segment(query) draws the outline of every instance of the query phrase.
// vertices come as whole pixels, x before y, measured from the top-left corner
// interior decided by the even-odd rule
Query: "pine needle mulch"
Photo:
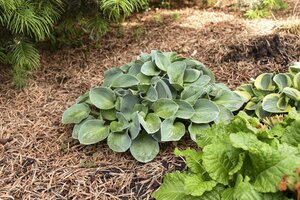
[[[82,146],[71,138],[71,127],[62,125],[60,121],[63,111],[74,102],[76,97],[92,87],[101,84],[104,71],[113,66],[119,66],[130,61],[142,52],[149,52],[152,48],[167,51],[175,51],[186,57],[192,57],[204,63],[213,70],[218,81],[222,82],[233,88],[262,72],[272,72],[285,71],[291,61],[300,61],[300,40],[299,36],[275,30],[277,21],[270,19],[263,21],[251,21],[242,19],[234,13],[209,10],[199,10],[191,8],[174,11],[162,10],[139,14],[131,18],[128,22],[123,24],[123,29],[116,28],[104,37],[99,48],[89,45],[74,49],[65,49],[52,53],[48,51],[42,51],[42,66],[31,76],[27,86],[21,90],[16,90],[10,82],[9,70],[1,68],[0,74],[0,199],[127,199],[149,199],[153,190],[157,189],[162,179],[162,175],[169,171],[180,170],[185,167],[184,160],[173,156],[174,147],[184,148],[195,145],[187,139],[177,143],[168,143],[161,145],[161,152],[155,160],[146,164],[139,163],[132,158],[129,153],[115,153],[108,148],[105,142],[90,146]],[[157,20],[159,15],[164,21]]]

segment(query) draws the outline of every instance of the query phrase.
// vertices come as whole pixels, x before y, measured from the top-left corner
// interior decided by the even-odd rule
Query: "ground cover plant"
[[[72,135],[76,139],[82,144],[87,145],[94,144],[106,139],[109,147],[116,152],[124,152],[129,149],[134,158],[141,162],[148,162],[155,158],[159,151],[159,142],[178,141],[188,132],[193,140],[195,140],[195,134],[199,129],[209,127],[210,123],[228,122],[233,116],[233,112],[238,110],[245,103],[239,95],[232,91],[222,84],[215,83],[215,78],[211,71],[198,61],[186,58],[177,57],[176,53],[172,52],[162,52],[154,50],[149,54],[141,54],[139,59],[118,68],[113,68],[105,72],[103,84],[99,87],[93,88],[77,99],[76,103],[66,110],[63,115],[62,120],[63,124],[75,124]]]
[[[297,184],[299,179],[300,153],[299,147],[300,139],[300,113],[294,109],[285,117],[282,116],[268,119],[272,124],[263,124],[256,118],[252,118],[243,112],[239,113],[229,124],[222,124],[214,125],[209,129],[199,129],[197,136],[197,144],[203,150],[201,151],[195,149],[175,150],[176,156],[184,156],[189,170],[182,172],[177,171],[166,175],[162,185],[152,196],[158,200],[185,200],[202,199],[251,200],[276,199],[280,200],[289,199],[296,199],[299,188]]]
[[[244,98],[247,104],[246,104],[244,109],[248,114],[257,116],[261,119],[275,114],[286,113],[290,111],[293,107],[300,112],[300,103],[299,105],[300,97],[300,63],[294,63],[289,67],[289,71],[285,73],[273,74],[275,73],[264,73],[260,75],[254,80],[247,84],[243,84],[237,88],[237,92]]]

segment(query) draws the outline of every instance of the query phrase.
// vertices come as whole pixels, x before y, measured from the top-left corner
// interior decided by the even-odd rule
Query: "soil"
[[[298,16],[295,12],[300,9],[292,6],[290,10],[282,13],[276,20],[272,18],[261,20],[247,20],[242,18],[240,14],[229,10],[215,9],[202,10],[194,7],[177,10],[167,10],[161,9],[135,15],[122,24],[122,28],[115,27],[103,37],[99,48],[90,43],[78,48],[65,48],[56,52],[42,51],[42,63],[40,68],[30,76],[27,86],[21,90],[15,89],[12,83],[9,68],[1,68],[0,75],[0,192],[0,199],[139,199],[150,199],[151,194],[161,183],[163,174],[170,171],[185,169],[184,159],[172,156],[175,147],[183,149],[195,145],[187,138],[177,143],[168,143],[162,144],[159,156],[153,161],[146,164],[142,164],[134,160],[129,153],[116,153],[110,150],[104,142],[95,145],[85,146],[80,145],[71,138],[71,126],[63,126],[60,122],[63,111],[75,102],[76,97],[93,87],[102,83],[103,72],[113,66],[120,66],[134,59],[142,52],[149,52],[153,49],[158,49],[164,51],[176,51],[180,56],[191,57],[204,63],[214,72],[218,81],[224,83],[233,89],[238,85],[263,72],[275,72],[286,71],[291,62],[300,60],[300,40],[299,36],[276,29],[280,24],[284,24],[289,17]]]

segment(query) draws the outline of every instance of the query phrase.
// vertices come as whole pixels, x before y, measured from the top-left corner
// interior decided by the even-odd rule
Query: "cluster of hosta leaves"
[[[289,72],[285,73],[280,73],[275,75],[272,73],[264,73],[260,75],[254,80],[248,84],[241,85],[236,92],[240,94],[244,99],[246,103],[245,110],[248,114],[253,114],[260,118],[262,118],[276,114],[286,113],[294,107],[298,110],[300,110],[300,63],[295,63],[289,68]]]
[[[270,199],[274,200],[295,199],[295,193],[290,194],[281,192],[279,185],[283,177],[293,174],[300,166],[300,115],[294,108],[291,113],[282,122],[278,122],[271,128],[265,125],[260,124],[257,118],[251,118],[243,112],[239,113],[230,123],[226,125],[222,124],[214,125],[209,129],[201,129],[197,135],[197,145],[202,148],[202,151],[197,151],[193,149],[188,149],[180,151],[176,148],[175,153],[179,156],[184,156],[188,167],[188,171],[170,173],[166,175],[160,188],[152,196],[158,200],[241,200],[261,200]]]
[[[105,72],[103,85],[92,89],[78,98],[76,104],[67,109],[63,116],[62,122],[65,124],[75,124],[73,131],[73,137],[79,140],[80,143],[87,145],[96,143],[106,139],[109,147],[116,152],[124,152],[129,149],[134,158],[142,162],[147,162],[153,159],[159,153],[159,146],[158,142],[177,141],[181,139],[187,131],[191,134],[192,140],[199,128],[207,127],[210,123],[228,121],[233,117],[232,112],[238,110],[244,103],[241,97],[237,94],[231,91],[225,85],[214,83],[214,77],[211,71],[207,69],[204,65],[195,60],[177,57],[175,53],[169,52],[152,51],[150,54],[143,54],[136,60],[119,68],[114,68]]]

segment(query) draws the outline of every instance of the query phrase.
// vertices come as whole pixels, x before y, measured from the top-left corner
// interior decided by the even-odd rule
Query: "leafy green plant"
[[[177,57],[176,53],[172,52],[162,52],[154,50],[149,54],[141,54],[140,58],[119,68],[113,68],[105,72],[102,86],[93,88],[77,99],[76,103],[66,110],[63,115],[62,122],[65,124],[75,124],[72,135],[76,139],[82,144],[88,145],[96,143],[106,139],[109,147],[116,152],[124,152],[129,149],[134,158],[141,162],[148,162],[155,158],[159,151],[159,142],[177,141],[181,139],[185,134],[188,131],[192,139],[195,139],[195,134],[199,129],[207,127],[212,123],[219,123],[225,121],[229,121],[233,116],[233,112],[239,109],[243,104],[242,98],[237,94],[228,89],[225,85],[213,83],[215,79],[211,71],[200,62],[190,59]]]
[[[300,63],[294,63],[289,69],[289,73],[281,73],[277,74],[269,73],[264,73],[260,75],[254,80],[247,84],[242,85],[238,87],[236,92],[242,96],[247,104],[244,109],[248,114],[255,115],[260,118],[262,118],[276,114],[287,113],[293,107],[300,111]]]
[[[214,125],[209,129],[198,129],[197,142],[198,146],[202,148],[202,151],[197,151],[193,149],[187,149],[182,151],[175,149],[175,155],[185,157],[188,169],[187,171],[170,173],[166,175],[162,185],[152,196],[158,200],[193,200],[199,199],[206,200],[211,199],[234,200],[256,200],[275,199],[282,200],[291,198],[296,199],[295,193],[282,193],[280,185],[283,177],[293,175],[295,170],[300,167],[300,151],[299,147],[300,139],[300,115],[294,108],[287,118],[272,128],[260,123],[258,119],[250,117],[243,112],[239,113],[228,125],[222,124]]]
[[[288,6],[288,4],[282,0],[261,0],[257,3],[253,4],[251,9],[247,11],[244,15],[248,18],[253,19],[269,16],[271,11],[274,10],[282,10],[287,8]]]

